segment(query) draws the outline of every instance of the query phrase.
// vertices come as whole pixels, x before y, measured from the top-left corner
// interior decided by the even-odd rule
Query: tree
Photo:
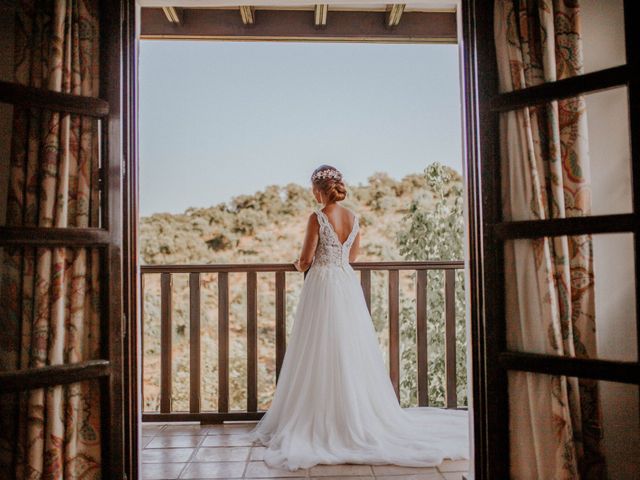
[[[463,192],[460,176],[453,170],[438,163],[434,163],[425,168],[424,175],[429,188],[424,195],[413,200],[402,222],[406,227],[398,232],[397,239],[400,252],[406,260],[422,261],[431,260],[458,260],[463,258],[463,236],[464,232],[463,209]],[[444,316],[445,312],[444,271],[428,272],[427,308],[428,312],[427,322],[429,393],[431,405],[444,405],[445,388]],[[405,301],[401,306],[401,363],[402,367],[401,398],[403,404],[414,404],[417,388],[417,369],[415,303]],[[456,291],[457,385],[459,404],[466,404],[466,352],[464,312],[464,276],[460,272],[456,276]]]

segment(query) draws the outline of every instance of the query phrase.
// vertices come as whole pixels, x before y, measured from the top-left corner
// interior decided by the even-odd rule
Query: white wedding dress
[[[317,214],[320,225],[319,242],[313,262],[304,281],[288,344],[271,406],[252,431],[246,434],[250,440],[265,445],[264,461],[269,466],[292,470],[311,467],[317,464],[392,464],[408,466],[432,466],[440,464],[444,458],[457,459],[468,458],[468,421],[466,412],[426,407],[402,409],[399,404],[384,362],[372,322],[357,275],[349,263],[349,252],[359,228],[357,216],[348,239],[342,244],[325,214],[318,209]]]

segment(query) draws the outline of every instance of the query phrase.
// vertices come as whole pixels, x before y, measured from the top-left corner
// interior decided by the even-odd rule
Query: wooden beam
[[[524,352],[506,351],[499,354],[499,361],[500,367],[509,370],[525,371],[538,374],[557,375],[586,378],[629,384],[640,384],[640,362],[626,362],[585,358],[570,357],[555,355],[530,353]]]
[[[614,214],[596,216],[560,218],[541,220],[535,220],[504,222],[493,224],[493,234],[499,239],[535,238],[557,236],[591,234],[618,233],[633,232],[637,231],[639,222],[637,214]]]
[[[162,7],[163,12],[166,18],[170,23],[174,24],[178,24],[182,23],[182,10],[178,8],[174,7]]]
[[[39,88],[26,86],[11,82],[0,81],[0,102],[27,107],[37,107],[60,112],[73,113],[95,117],[106,117],[109,113],[109,104],[105,100],[95,97],[90,97],[57,92]]]
[[[169,24],[161,8],[143,8],[141,16],[141,38],[146,39],[155,39],[252,40],[256,41],[277,40],[380,42],[426,43],[457,43],[456,13],[452,12],[404,12],[400,24],[393,28],[385,27],[385,11],[342,11],[332,10],[330,20],[324,28],[317,28],[314,22],[310,21],[308,10],[260,10],[260,20],[250,28],[237,20],[238,10],[222,9],[189,9],[184,11],[185,19],[188,15],[188,21],[181,24]]]
[[[392,28],[398,26],[406,5],[404,4],[393,4],[389,6],[386,15],[385,24],[387,28]]]
[[[53,227],[49,228],[33,227],[0,227],[0,245],[25,246],[65,246],[74,247],[105,246],[109,244],[110,238],[110,233],[106,230],[98,228],[61,228]]]
[[[490,101],[490,109],[496,112],[509,111],[534,105],[538,105],[561,99],[569,98],[584,94],[594,93],[598,91],[624,86],[631,80],[630,71],[627,65],[623,65],[563,79],[495,95]]]
[[[240,14],[244,25],[251,25],[255,24],[255,8],[252,6],[239,6]]]
[[[328,5],[326,4],[316,4],[314,11],[314,22],[315,26],[319,28],[321,27],[325,27],[327,23],[327,19]]]
[[[55,365],[12,371],[0,372],[0,393],[24,391],[40,388],[73,383],[94,379],[110,375],[111,371],[109,361],[105,360],[91,360],[82,362],[60,365]]]

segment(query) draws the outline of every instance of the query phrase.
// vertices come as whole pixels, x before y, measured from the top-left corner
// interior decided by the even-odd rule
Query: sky
[[[284,185],[290,182],[309,185],[310,173],[321,164],[330,164],[341,170],[347,183],[364,183],[372,173],[383,171],[398,179],[409,173],[421,172],[428,164],[437,161],[460,171],[462,162],[460,88],[457,45],[423,44],[178,41],[143,40],[140,49],[139,98],[140,172],[140,213],[144,216],[158,212],[180,213],[191,207],[206,207],[230,200],[235,195],[252,193],[272,184]]]

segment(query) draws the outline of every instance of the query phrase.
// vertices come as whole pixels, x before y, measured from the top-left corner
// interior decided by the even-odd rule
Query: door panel
[[[637,357],[639,313],[636,307],[639,289],[640,241],[640,118],[638,62],[639,33],[631,13],[631,2],[624,2],[625,16],[624,42],[617,41],[625,55],[614,54],[603,62],[591,61],[584,74],[504,93],[498,91],[494,33],[493,2],[470,0],[463,3],[467,154],[469,203],[473,218],[469,223],[471,242],[471,307],[475,464],[475,478],[509,478],[511,462],[520,462],[522,456],[511,449],[520,438],[510,431],[513,420],[520,417],[522,406],[516,403],[527,387],[508,379],[527,376],[520,372],[531,372],[534,378],[548,377],[567,384],[566,377],[588,378],[602,387],[599,396],[604,413],[610,417],[614,410],[604,386],[614,382],[616,387],[607,391],[624,392],[626,400],[637,407],[637,385],[640,381],[640,365]],[[501,145],[499,121],[504,112],[519,111],[579,95],[587,99],[587,109],[600,110],[589,127],[588,149],[599,155],[592,163],[593,208],[583,217],[541,219],[545,216],[505,216],[502,191],[506,179],[500,156],[511,146],[511,137]],[[534,248],[545,236],[551,243],[560,242],[564,235],[580,236],[594,240],[590,255],[595,267],[596,309],[598,351],[594,356],[558,355],[546,348],[513,350],[513,334],[527,334],[507,330],[508,324],[522,313],[521,309],[506,308],[505,290],[513,285],[513,279],[526,274],[505,253],[505,245],[524,244],[539,256],[541,251]],[[591,0],[582,2],[589,17],[584,23],[590,30],[606,23],[602,19],[608,9],[623,2],[610,2],[602,11]],[[621,91],[627,95],[616,94],[615,102],[624,97],[625,103],[609,111],[607,102],[592,102],[594,98]],[[559,292],[559,309],[566,308],[577,300],[573,297],[562,297],[562,289],[556,283],[551,290]],[[618,144],[609,149],[602,131],[609,131],[613,126],[618,130],[614,137]],[[627,423],[616,427],[637,432],[637,415],[631,411]],[[619,332],[627,341],[624,353],[612,347]],[[605,39],[585,42],[583,47],[592,49],[601,46]],[[581,285],[578,278],[565,278],[575,291]],[[538,319],[529,312],[530,317],[544,325],[543,311]],[[608,162],[611,151],[617,155],[615,162]],[[609,426],[609,438],[614,438],[617,432]],[[548,258],[557,260],[565,257],[557,255]],[[524,296],[520,304],[529,307]],[[528,25],[520,22],[518,29]]]
[[[7,401],[2,403],[3,421],[16,412],[14,428],[2,432],[7,443],[17,449],[2,450],[3,474],[13,479],[11,455],[22,455],[23,428],[34,435],[34,418],[20,415],[41,407],[44,416],[63,408],[66,420],[58,426],[49,418],[42,423],[66,445],[72,430],[82,442],[81,454],[95,450],[100,452],[86,456],[86,466],[67,458],[65,468],[78,474],[100,475],[103,479],[125,477],[123,417],[122,205],[122,119],[123,91],[121,81],[122,59],[127,55],[122,46],[127,24],[122,12],[126,3],[92,0],[70,4],[61,2],[55,14],[68,16],[60,31],[51,29],[52,41],[69,47],[61,55],[73,51],[84,66],[74,71],[78,77],[91,70],[97,89],[93,95],[81,95],[91,84],[79,84],[72,94],[65,83],[57,84],[53,75],[42,85],[25,85],[4,66],[0,83],[0,101],[12,107],[3,108],[2,139],[13,140],[12,166],[3,178],[9,186],[7,214],[0,228],[0,289],[3,289],[1,394]],[[53,4],[33,10],[12,2],[2,6],[2,14],[15,19],[10,30],[4,30],[0,47],[7,59],[16,55],[18,68],[36,68],[19,55],[45,38],[30,36],[35,14],[46,24],[54,19]]]

